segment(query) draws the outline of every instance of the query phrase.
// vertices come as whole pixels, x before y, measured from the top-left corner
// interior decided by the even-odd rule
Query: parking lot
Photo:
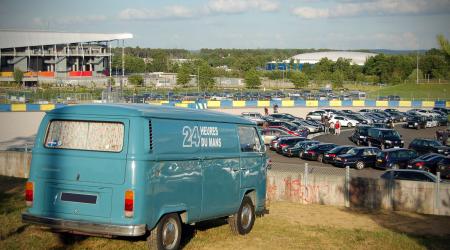
[[[268,149],[268,155],[272,160],[272,171],[289,172],[303,172],[305,163],[308,163],[309,171],[311,173],[330,175],[345,175],[345,169],[335,167],[329,164],[325,164],[315,161],[308,161],[295,157],[289,158]],[[436,131],[444,128],[442,127],[428,128],[419,130],[403,128],[399,123],[395,128],[402,136],[405,143],[406,148],[414,138],[435,138]],[[340,145],[356,145],[348,139],[354,129],[348,129],[342,131],[340,136],[332,135],[321,135],[314,138],[314,139],[322,142],[333,143]],[[361,170],[350,169],[350,175],[354,177],[379,178],[383,171],[378,169],[366,168]]]

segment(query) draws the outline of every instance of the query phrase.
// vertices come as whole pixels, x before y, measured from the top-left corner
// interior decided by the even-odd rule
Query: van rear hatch
[[[81,183],[97,183],[120,184],[124,182],[127,159],[126,147],[127,143],[126,131],[128,130],[128,120],[113,121],[67,120],[51,120],[48,125],[42,142],[43,146],[34,151],[32,160],[34,168],[38,170],[38,176],[45,179],[75,181]]]

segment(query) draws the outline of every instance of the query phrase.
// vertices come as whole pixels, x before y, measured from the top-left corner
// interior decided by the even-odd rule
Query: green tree
[[[260,87],[261,83],[261,81],[258,72],[255,70],[251,70],[245,73],[245,82],[246,88],[251,89],[256,89]]]
[[[289,76],[290,81],[293,83],[295,88],[298,89],[307,86],[309,80],[307,75],[303,72],[293,71]]]
[[[206,61],[202,61],[198,63],[198,65],[199,85],[201,90],[206,90],[204,91],[211,89],[215,86],[214,73],[214,72],[210,65],[205,62]]]
[[[132,75],[128,77],[128,79],[129,83],[135,86],[143,86],[144,82],[144,80],[142,76],[140,75]]]
[[[334,90],[335,89],[341,88],[343,87],[344,79],[344,73],[342,71],[338,70],[336,71],[334,71],[331,76],[333,85]]]
[[[439,34],[437,37],[438,42],[442,51],[445,53],[448,58],[450,58],[450,44],[448,40],[447,40],[443,34]]]
[[[179,68],[177,74],[177,85],[179,85],[183,87],[187,87],[187,86],[191,80],[191,68],[189,64],[187,63],[183,63]]]
[[[15,82],[20,85],[22,82],[24,74],[24,72],[19,69],[14,69],[13,76]]]

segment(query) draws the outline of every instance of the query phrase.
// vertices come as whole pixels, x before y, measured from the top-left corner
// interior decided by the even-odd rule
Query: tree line
[[[417,76],[421,79],[450,79],[450,48],[448,40],[440,34],[437,39],[440,45],[440,49],[431,49],[419,54],[413,53],[402,55],[394,55],[378,54],[368,59],[363,66],[353,64],[347,59],[340,58],[335,62],[325,58],[314,64],[303,64],[301,71],[293,70],[299,67],[292,60],[286,64],[286,70],[276,70],[268,71],[264,70],[267,63],[271,61],[281,61],[301,53],[324,51],[327,50],[299,49],[202,49],[198,51],[191,51],[180,49],[167,49],[133,48],[129,47],[125,48],[125,74],[139,73],[162,72],[177,73],[177,83],[182,87],[187,87],[193,78],[198,79],[200,89],[205,90],[215,87],[214,77],[236,77],[245,78],[246,88],[258,88],[261,84],[261,76],[275,81],[281,79],[292,82],[296,88],[302,88],[310,83],[318,84],[331,82],[337,88],[342,87],[345,81],[357,82],[395,84],[414,81]],[[115,48],[113,52],[112,68],[113,72],[122,72],[122,48]],[[182,62],[175,59],[186,59]]]

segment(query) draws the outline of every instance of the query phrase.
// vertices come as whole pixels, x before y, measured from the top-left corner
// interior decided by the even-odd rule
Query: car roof
[[[412,150],[405,148],[389,148],[391,149],[386,149],[382,151],[384,152],[388,152],[403,151],[412,151]]]
[[[206,110],[199,110],[187,108],[146,104],[81,104],[79,105],[72,105],[54,109],[47,114],[52,115],[62,115],[66,114],[75,115],[87,115],[110,116],[148,117],[155,118],[161,118],[185,120],[192,120],[205,121],[229,123],[236,123],[250,125],[255,125],[255,123],[245,118],[236,115],[232,115],[214,111]]]

